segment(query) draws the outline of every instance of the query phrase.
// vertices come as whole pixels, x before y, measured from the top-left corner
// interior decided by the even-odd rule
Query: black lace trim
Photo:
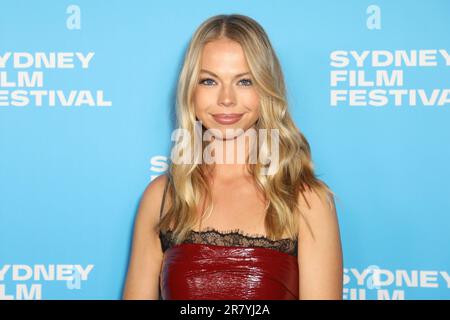
[[[291,239],[289,238],[277,240],[272,240],[260,235],[254,235],[244,234],[239,229],[227,231],[219,231],[213,228],[209,228],[199,232],[192,230],[189,232],[186,238],[182,243],[213,244],[211,245],[226,246],[253,247],[269,248],[295,256],[297,256],[297,249],[298,243],[297,239]],[[165,232],[160,231],[160,239],[163,252],[172,247],[174,243],[172,236],[172,229]]]

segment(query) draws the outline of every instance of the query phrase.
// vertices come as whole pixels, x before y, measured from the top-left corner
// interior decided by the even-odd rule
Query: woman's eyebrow
[[[218,76],[214,73],[208,70],[202,69],[201,68],[200,72],[204,72],[210,74],[215,77],[218,78],[220,77]],[[250,72],[246,72],[238,74],[233,78],[237,78],[240,77],[244,75],[250,74]]]

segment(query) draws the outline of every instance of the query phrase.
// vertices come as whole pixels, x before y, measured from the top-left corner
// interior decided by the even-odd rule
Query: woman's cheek
[[[252,110],[255,110],[259,108],[260,100],[258,95],[254,93],[252,93],[246,98],[247,106],[251,106]]]
[[[198,89],[196,93],[196,99],[194,100],[196,104],[197,105],[198,105],[200,109],[204,109],[206,106],[211,105],[211,102],[214,101],[214,95],[210,92],[200,89]]]

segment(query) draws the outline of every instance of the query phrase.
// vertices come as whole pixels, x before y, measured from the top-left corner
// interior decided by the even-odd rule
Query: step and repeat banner
[[[418,1],[342,1],[254,0],[238,1],[216,0],[167,1],[109,0],[51,1],[0,0],[0,299],[121,299],[130,253],[134,220],[142,192],[150,181],[167,170],[174,127],[174,101],[176,82],[185,50],[192,34],[202,22],[213,15],[236,13],[250,16],[265,28],[279,57],[286,78],[291,115],[310,143],[317,176],[328,184],[335,193],[344,255],[344,299],[450,299],[450,0]]]

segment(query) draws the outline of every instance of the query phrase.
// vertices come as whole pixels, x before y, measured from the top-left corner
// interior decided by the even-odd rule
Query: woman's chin
[[[211,134],[217,139],[224,140],[230,140],[235,139],[245,133],[245,129],[238,127],[227,127],[225,128],[214,128],[214,130],[211,130]]]

